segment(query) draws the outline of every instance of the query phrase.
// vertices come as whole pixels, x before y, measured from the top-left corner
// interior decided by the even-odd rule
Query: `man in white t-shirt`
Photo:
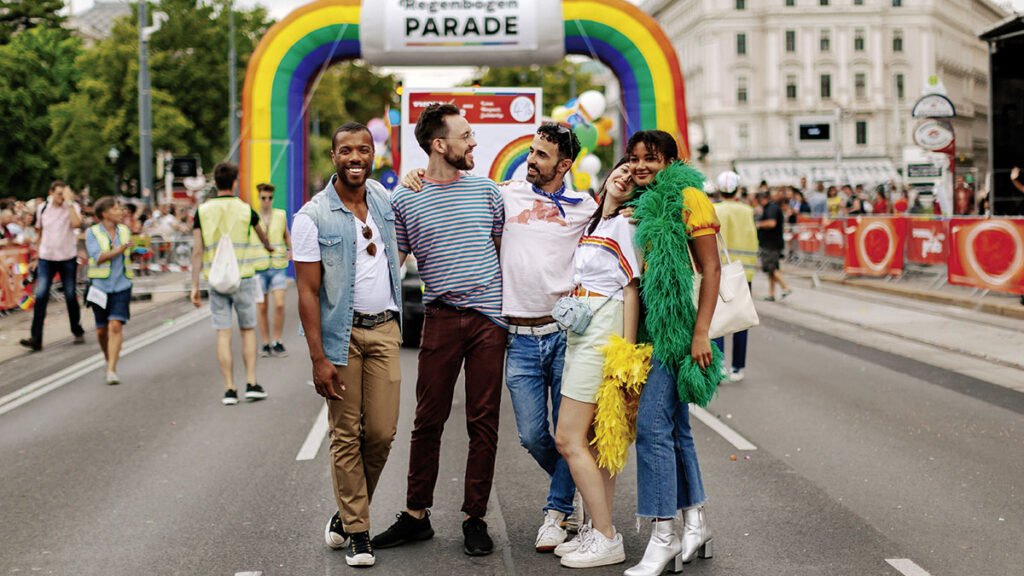
[[[498,185],[503,199],[505,217],[500,254],[502,277],[502,315],[508,318],[509,332],[505,376],[515,414],[520,442],[550,477],[549,492],[544,510],[545,518],[534,545],[539,552],[550,552],[566,539],[565,520],[575,509],[574,498],[575,486],[567,465],[555,446],[552,427],[557,421],[561,397],[561,379],[567,335],[551,317],[551,311],[556,301],[573,290],[573,255],[580,238],[598,207],[588,193],[567,189],[564,180],[580,150],[579,140],[569,128],[555,123],[541,125],[534,137],[527,160],[527,181],[513,181]],[[421,171],[405,175],[403,186],[419,190]]]
[[[336,171],[325,189],[312,198],[295,216],[292,228],[292,251],[299,297],[299,316],[309,348],[316,391],[327,400],[330,427],[332,474],[338,511],[328,522],[324,532],[327,545],[337,550],[350,541],[345,562],[351,566],[369,566],[376,562],[369,536],[369,504],[389,454],[397,426],[401,380],[399,349],[401,343],[400,316],[401,286],[394,214],[383,185],[368,179],[374,157],[374,143],[366,126],[352,122],[339,127],[333,135],[331,155]]]

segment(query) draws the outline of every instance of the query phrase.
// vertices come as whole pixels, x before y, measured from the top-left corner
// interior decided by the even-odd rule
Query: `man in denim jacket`
[[[297,213],[292,226],[293,252],[299,296],[299,314],[310,352],[316,392],[327,399],[330,428],[333,485],[339,510],[326,525],[325,541],[332,548],[342,548],[350,538],[346,561],[349,566],[370,566],[375,560],[369,537],[369,504],[396,432],[401,378],[399,358],[401,293],[394,217],[386,191],[378,182],[368,179],[374,157],[374,143],[366,126],[350,122],[338,128],[332,139],[331,157],[336,169],[328,185]]]

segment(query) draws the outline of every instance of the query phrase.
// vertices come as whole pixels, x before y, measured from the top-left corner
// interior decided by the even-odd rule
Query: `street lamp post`
[[[239,129],[237,111],[236,107],[237,103],[237,89],[236,85],[237,79],[236,62],[234,18],[233,2],[229,2],[228,6],[229,18],[229,97],[230,101],[229,108],[229,144],[231,152],[231,162],[237,164],[238,163]]]
[[[163,22],[167,20],[167,14],[162,12],[154,12],[154,25],[145,27],[147,21],[146,10],[146,1],[139,1],[138,9],[139,49],[138,98],[139,129],[140,137],[139,151],[140,159],[139,191],[147,205],[152,203],[151,195],[144,193],[152,186],[153,178],[151,89],[148,65],[148,39],[155,32],[159,30]]]

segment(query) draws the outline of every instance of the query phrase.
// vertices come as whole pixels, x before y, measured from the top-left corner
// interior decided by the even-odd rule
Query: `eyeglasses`
[[[563,136],[567,138],[570,155],[569,158],[574,160],[580,151],[576,143],[573,139],[571,129],[561,124],[556,124],[555,125],[560,139]]]
[[[472,130],[467,133],[460,136],[452,137],[438,137],[444,139],[460,139],[467,142],[471,139],[475,139],[475,131]]]
[[[370,240],[372,237],[372,231],[370,227],[365,224],[362,229],[362,234],[365,239]],[[375,257],[377,251],[375,243],[371,242],[367,245],[367,252],[371,257]]]

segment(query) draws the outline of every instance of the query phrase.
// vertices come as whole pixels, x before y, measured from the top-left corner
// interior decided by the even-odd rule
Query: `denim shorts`
[[[107,304],[106,308],[100,308],[94,304],[89,303],[93,310],[95,321],[95,326],[98,328],[107,326],[110,320],[117,320],[124,324],[130,319],[130,310],[131,288],[121,291],[107,294]]]
[[[258,288],[255,277],[242,278],[238,289],[233,294],[221,294],[212,289],[209,290],[209,300],[213,325],[216,330],[230,329],[232,325],[231,311],[234,307],[240,329],[253,329],[256,325],[256,297]]]
[[[266,294],[273,291],[286,289],[287,273],[287,269],[280,269],[268,268],[268,269],[255,272],[260,285],[261,294]]]

